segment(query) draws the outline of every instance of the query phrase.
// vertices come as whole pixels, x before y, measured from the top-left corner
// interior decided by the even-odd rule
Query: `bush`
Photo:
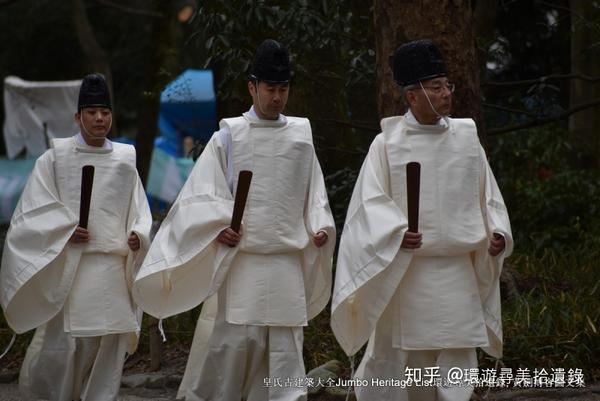
[[[539,129],[509,133],[492,139],[490,143],[490,162],[498,180],[509,211],[516,246],[524,252],[543,253],[546,248],[558,249],[576,246],[591,237],[600,236],[600,206],[597,202],[600,198],[600,173],[596,171],[585,171],[571,166],[570,161],[577,159],[568,143],[567,132],[559,128],[553,127],[546,129]]]

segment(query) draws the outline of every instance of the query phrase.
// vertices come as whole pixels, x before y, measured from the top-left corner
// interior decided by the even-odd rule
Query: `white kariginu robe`
[[[310,126],[307,119],[289,117],[275,121],[260,120],[248,112],[243,117],[221,120],[221,127],[232,133],[229,152],[218,135],[214,135],[207,145],[155,238],[134,284],[134,298],[145,311],[161,319],[191,309],[219,291],[221,304],[217,307],[214,297],[209,309],[205,303],[189,360],[201,366],[189,366],[180,391],[181,396],[200,397],[187,392],[201,379],[224,388],[244,383],[231,383],[219,376],[199,378],[197,372],[204,366],[217,309],[222,311],[222,325],[287,327],[299,329],[324,308],[330,296],[332,255],[335,242],[335,227],[329,207],[321,170],[313,148]],[[230,224],[233,207],[233,196],[226,176],[232,177],[234,194],[239,170],[252,170],[253,177],[244,214],[242,239],[238,246],[231,248],[214,241],[218,234]],[[320,230],[327,231],[329,240],[321,249],[314,246],[311,237]],[[246,371],[246,362],[240,361],[236,366]],[[295,351],[299,341],[289,341]],[[206,369],[216,375],[219,369]],[[212,339],[226,335],[214,333]],[[261,337],[268,332],[261,330]]]
[[[342,347],[349,356],[355,354],[373,333],[385,309],[394,319],[386,325],[392,348],[404,350],[436,350],[481,347],[493,356],[500,357],[502,350],[499,280],[503,260],[512,252],[513,243],[508,215],[501,195],[478,139],[474,121],[467,119],[446,119],[445,125],[427,126],[407,123],[403,116],[382,119],[382,133],[375,138],[359,175],[349,207],[340,246],[332,305],[332,329]],[[416,250],[404,250],[399,247],[407,229],[406,164],[413,161],[421,163],[419,230],[423,236],[423,246]],[[507,248],[497,257],[490,257],[487,250],[492,233],[504,235]]]
[[[21,371],[21,391],[56,400],[78,398],[71,390],[82,387],[73,381],[85,380],[87,374],[73,362],[81,352],[76,338],[116,336],[93,344],[83,358],[102,363],[102,367],[95,370],[95,380],[102,381],[109,373],[120,372],[112,381],[118,392],[123,358],[107,360],[100,352],[133,351],[138,343],[140,313],[131,299],[130,289],[135,273],[148,247],[151,216],[146,197],[135,167],[135,149],[131,146],[112,142],[110,147],[94,147],[79,143],[76,137],[54,140],[53,147],[38,159],[12,218],[4,249],[0,274],[2,293],[0,298],[7,322],[18,334],[38,327]],[[83,245],[67,242],[78,225],[81,184],[81,169],[83,165],[94,165],[95,171],[88,226],[91,240]],[[136,252],[130,251],[126,241],[132,231],[140,238],[141,248]],[[117,395],[99,391],[108,401]],[[80,389],[91,397],[95,390]]]

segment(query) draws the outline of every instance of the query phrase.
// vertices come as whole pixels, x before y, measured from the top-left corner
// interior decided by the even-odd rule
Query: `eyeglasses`
[[[447,83],[443,84],[439,83],[440,84],[435,84],[431,86],[423,86],[421,83],[421,88],[430,90],[435,94],[441,94],[444,89],[447,89],[450,93],[454,93],[455,88],[455,84],[453,83]]]

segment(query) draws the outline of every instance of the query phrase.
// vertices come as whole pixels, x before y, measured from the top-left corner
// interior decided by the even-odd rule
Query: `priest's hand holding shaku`
[[[138,236],[133,232],[129,235],[128,240],[128,244],[129,248],[133,251],[135,251],[139,250],[140,246],[140,240]]]
[[[78,226],[71,236],[69,240],[69,242],[74,243],[84,243],[89,242],[90,238],[90,235],[88,230],[80,226]]]
[[[495,233],[494,232],[493,237],[490,241],[490,244],[488,250],[489,254],[494,257],[501,253],[505,248],[506,244],[505,243],[505,238],[501,234]]]
[[[313,236],[313,242],[315,246],[319,248],[326,244],[326,243],[328,239],[328,235],[326,231],[322,230],[320,230],[314,235]]]
[[[422,245],[422,234],[418,232],[416,232],[406,231],[401,244],[401,248],[404,249],[417,249],[421,247]]]
[[[419,249],[422,245],[422,233],[418,232],[419,212],[420,184],[420,177],[421,165],[417,162],[409,162],[406,166],[406,174],[407,206],[408,228],[404,235],[401,245],[401,249]]]
[[[239,243],[241,239],[241,231],[239,234],[230,227],[228,227],[223,230],[218,234],[217,239],[218,242],[231,247],[235,247]]]

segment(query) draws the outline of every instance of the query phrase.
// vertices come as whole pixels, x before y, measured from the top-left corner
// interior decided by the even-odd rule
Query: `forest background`
[[[480,354],[480,361],[488,367],[583,369],[587,382],[600,379],[600,221],[600,1],[535,0],[300,0],[292,2],[245,0],[215,1],[173,0],[0,0],[0,78],[15,74],[23,79],[44,81],[78,79],[92,71],[103,72],[113,87],[115,122],[114,136],[127,136],[136,141],[139,174],[146,180],[157,123],[160,91],[186,68],[210,69],[214,72],[218,119],[238,115],[251,105],[245,82],[255,48],[265,37],[279,40],[291,50],[294,73],[286,114],[309,117],[339,233],[356,176],[382,117],[403,113],[398,91],[391,79],[388,58],[400,43],[428,37],[440,45],[449,69],[449,78],[456,84],[454,117],[473,117],[509,210],[516,247],[503,272],[502,284],[505,355],[499,362]],[[348,361],[331,334],[327,309],[305,331],[305,359],[308,370],[332,358]],[[188,349],[199,312],[198,308],[165,321],[169,347]],[[153,322],[147,318],[139,352],[145,354],[152,348],[155,368],[160,362]],[[18,362],[32,333],[20,336],[11,353]],[[9,343],[12,332],[0,317],[0,349]],[[5,117],[0,100],[0,121]]]

